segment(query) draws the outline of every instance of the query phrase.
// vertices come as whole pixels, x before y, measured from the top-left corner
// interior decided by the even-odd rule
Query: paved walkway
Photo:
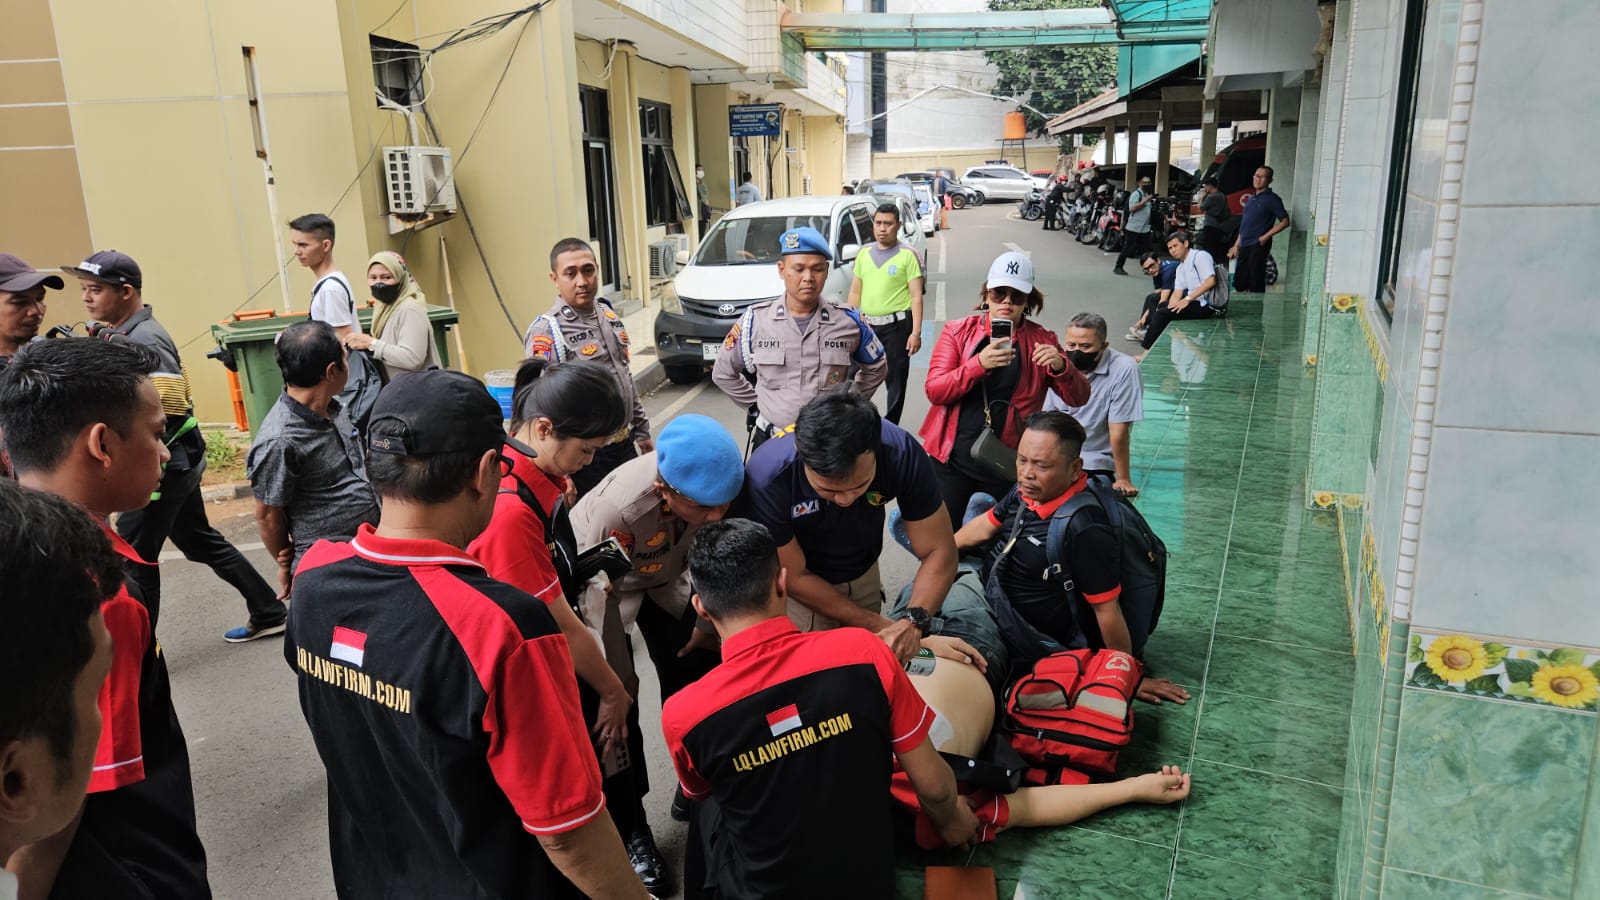
[[[1303,510],[1313,382],[1299,360],[1300,311],[1294,298],[1274,294],[1264,300],[1237,298],[1225,320],[1176,323],[1143,362],[1146,417],[1135,443],[1134,476],[1142,492],[1137,504],[1172,552],[1165,611],[1146,651],[1153,673],[1172,678],[1194,694],[1188,705],[1138,706],[1135,742],[1121,758],[1123,772],[1151,771],[1159,764],[1178,764],[1193,772],[1194,794],[1180,807],[1127,807],[1064,828],[1009,832],[973,853],[970,864],[995,868],[1002,898],[1331,898],[1350,712],[1353,660],[1333,516]],[[900,898],[920,898],[923,865],[963,865],[967,852],[903,855]]]

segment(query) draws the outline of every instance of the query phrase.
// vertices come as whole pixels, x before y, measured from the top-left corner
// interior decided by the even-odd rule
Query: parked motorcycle
[[[1098,224],[1101,237],[1098,244],[1102,251],[1113,252],[1120,250],[1124,237],[1123,228],[1127,194],[1123,191],[1117,191]]]
[[[1043,216],[1044,208],[1044,192],[1033,188],[1019,203],[1018,209],[1021,217],[1028,221],[1037,221]]]
[[[1089,192],[1080,192],[1071,206],[1067,221],[1067,230],[1076,239],[1081,241],[1090,221],[1093,217],[1093,205]]]

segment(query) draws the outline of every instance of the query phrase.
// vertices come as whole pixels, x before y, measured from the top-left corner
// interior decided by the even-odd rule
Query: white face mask
[[[704,176],[704,170],[697,168],[695,172],[695,176],[696,180],[702,180]]]

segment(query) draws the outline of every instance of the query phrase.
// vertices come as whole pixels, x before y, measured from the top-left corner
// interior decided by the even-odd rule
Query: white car
[[[924,237],[930,237],[938,231],[941,211],[938,199],[934,196],[931,185],[923,182],[912,186],[918,202],[919,220]]]
[[[984,194],[987,199],[1004,199],[1019,200],[1025,198],[1030,191],[1047,187],[1048,179],[1035,177],[1016,167],[1004,165],[986,165],[968,168],[962,176],[962,182]]]
[[[781,234],[798,227],[811,226],[827,238],[834,259],[823,289],[823,301],[842,305],[847,302],[854,261],[862,247],[873,242],[872,218],[879,200],[869,195],[798,197],[757,202],[738,207],[722,217],[701,241],[698,249],[664,292],[654,331],[658,356],[668,378],[678,384],[693,383],[715,358],[729,330],[749,305],[783,296],[784,286],[778,270]]]

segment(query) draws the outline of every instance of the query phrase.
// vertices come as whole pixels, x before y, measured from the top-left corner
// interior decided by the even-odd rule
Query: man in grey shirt
[[[1127,198],[1128,210],[1120,253],[1114,267],[1115,274],[1128,274],[1124,267],[1127,258],[1138,258],[1147,250],[1152,230],[1152,202],[1154,198],[1150,177],[1140,177],[1137,187]]]
[[[377,498],[367,478],[364,455],[356,428],[340,407],[337,397],[349,378],[345,351],[334,329],[324,322],[310,321],[289,326],[277,339],[276,358],[285,382],[285,390],[261,423],[247,457],[247,472],[255,498],[258,530],[264,545],[278,562],[282,596],[287,598],[295,561],[319,539],[350,539],[362,523],[376,523],[378,516]]]
[[[1087,436],[1080,453],[1085,471],[1091,476],[1104,475],[1113,478],[1114,489],[1130,499],[1139,493],[1131,480],[1130,457],[1132,423],[1143,420],[1140,365],[1130,356],[1108,346],[1106,320],[1094,313],[1080,313],[1073,318],[1065,332],[1062,345],[1071,363],[1086,375],[1091,389],[1089,400],[1081,406],[1067,406],[1053,390],[1048,392],[1043,409],[1064,411],[1073,416],[1085,429]]]

